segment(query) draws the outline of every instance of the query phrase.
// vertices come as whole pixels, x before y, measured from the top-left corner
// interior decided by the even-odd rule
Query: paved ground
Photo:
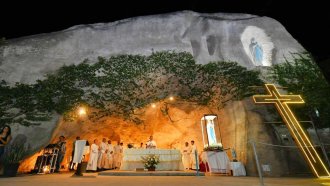
[[[71,173],[63,173],[61,174],[35,175],[26,175],[8,178],[0,178],[0,185],[3,186],[44,186],[71,186],[75,185],[84,186],[101,186],[105,185],[128,186],[258,186],[260,185],[258,177],[242,177],[220,176],[205,176],[201,177],[191,176],[123,176],[99,176],[95,173],[84,174],[84,177],[73,177]],[[322,180],[314,178],[265,178],[264,180],[265,186],[330,186],[330,180]]]

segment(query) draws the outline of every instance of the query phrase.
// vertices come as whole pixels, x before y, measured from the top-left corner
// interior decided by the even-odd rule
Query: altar
[[[203,151],[202,154],[201,158],[202,160],[205,164],[207,163],[209,167],[209,171],[212,173],[216,173],[229,174],[230,172],[230,168],[229,159],[225,151]]]
[[[120,170],[128,170],[132,171],[137,169],[135,168],[144,168],[144,166],[142,162],[142,156],[153,155],[158,155],[159,157],[160,163],[157,165],[156,170],[169,170],[173,171],[180,170],[184,170],[183,166],[181,153],[179,150],[173,149],[126,149],[125,151],[124,149],[123,157],[121,165]]]

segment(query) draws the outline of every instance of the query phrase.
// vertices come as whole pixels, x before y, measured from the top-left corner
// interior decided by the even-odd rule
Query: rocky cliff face
[[[270,18],[244,14],[226,14],[222,13],[210,14],[201,14],[189,11],[182,11],[168,14],[131,18],[110,23],[101,23],[89,25],[78,25],[62,31],[31,36],[10,40],[0,47],[0,80],[5,80],[11,85],[17,82],[31,84],[64,65],[79,64],[85,59],[89,59],[91,64],[98,56],[107,57],[120,54],[137,54],[148,55],[155,51],[171,50],[178,51],[186,51],[192,53],[196,61],[201,64],[206,64],[211,61],[222,60],[236,61],[241,65],[251,69],[261,66],[268,66],[282,62],[284,56],[290,58],[289,52],[299,52],[304,51],[303,47],[291,36],[279,22]],[[148,136],[153,133],[161,148],[181,148],[184,142],[195,138],[200,149],[202,148],[200,132],[198,126],[201,116],[210,112],[210,108],[192,106],[185,102],[180,106],[176,105],[171,110],[174,123],[157,111],[147,109],[145,115],[146,124],[137,126],[117,118],[105,118],[103,123],[86,123],[82,125],[74,123],[59,122],[59,116],[54,117],[54,120],[39,126],[26,127],[13,125],[13,138],[20,138],[35,151],[56,140],[60,134],[68,137],[68,145],[78,135],[91,141],[95,138],[105,137],[115,141],[120,140],[127,142],[137,143],[145,141]],[[225,147],[237,149],[238,159],[247,164],[251,174],[255,174],[251,157],[251,150],[248,149],[247,140],[261,135],[268,143],[276,139],[270,132],[259,134],[265,129],[260,118],[255,112],[247,110],[242,102],[234,102],[221,111],[211,111],[221,116],[223,135],[223,142]],[[30,170],[35,163],[36,155],[30,158],[22,165],[21,170]],[[69,146],[66,160],[69,159],[70,151]],[[279,171],[273,175],[280,175]]]
[[[284,56],[288,56],[289,52],[296,52],[304,50],[301,46],[285,29],[279,22],[268,17],[261,17],[245,14],[227,14],[223,13],[207,14],[201,14],[189,11],[184,11],[159,15],[131,18],[110,23],[102,23],[87,25],[78,25],[62,31],[31,36],[10,40],[5,45],[0,47],[0,78],[12,83],[18,82],[27,83],[33,83],[38,79],[43,79],[45,74],[51,72],[64,65],[81,63],[86,57],[92,61],[99,56],[107,57],[118,54],[139,54],[148,55],[154,51],[168,50],[185,51],[192,53],[198,63],[205,64],[211,61],[220,60],[236,61],[242,65],[251,68],[258,66],[267,66],[281,62]]]

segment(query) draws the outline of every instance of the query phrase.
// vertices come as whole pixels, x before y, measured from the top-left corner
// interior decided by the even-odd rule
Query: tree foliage
[[[300,94],[305,101],[305,105],[297,108],[296,110],[301,120],[308,119],[313,119],[318,126],[319,127],[330,127],[330,87],[324,76],[319,68],[314,61],[310,53],[296,53],[292,54],[292,60],[286,59],[285,63],[279,64],[272,67],[272,78],[281,85],[287,88],[288,93]],[[319,117],[317,117],[316,112],[317,109],[319,113]]]
[[[0,86],[0,124],[16,122],[25,125],[37,124],[45,120],[49,120],[53,112],[64,115],[67,120],[74,117],[73,110],[78,106],[84,104],[94,109],[89,117],[96,120],[105,116],[116,115],[140,123],[139,115],[134,111],[138,108],[142,108],[153,102],[164,99],[169,96],[176,96],[182,99],[205,105],[211,105],[221,108],[230,100],[239,100],[251,95],[250,85],[262,85],[262,81],[258,78],[258,72],[248,70],[234,62],[211,62],[205,65],[196,64],[191,54],[184,52],[178,53],[171,51],[156,52],[149,56],[133,55],[120,55],[107,58],[99,57],[96,63],[91,64],[87,60],[80,64],[76,65],[64,66],[52,74],[48,74],[44,80],[38,80],[35,84],[29,85],[17,83],[14,87],[9,87],[4,80]]]

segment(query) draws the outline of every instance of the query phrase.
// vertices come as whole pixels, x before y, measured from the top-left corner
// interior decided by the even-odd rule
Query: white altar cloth
[[[124,152],[122,162],[120,169],[121,170],[134,170],[137,168],[144,168],[144,163],[143,165],[141,156],[154,155],[158,155],[160,160],[160,163],[156,166],[156,170],[183,170],[182,158],[181,154],[179,150],[171,149],[125,149]]]
[[[229,159],[226,153],[227,152],[221,151],[220,152],[214,151],[205,151],[203,152],[202,153],[202,160],[205,164],[207,162],[211,173],[224,173],[228,174],[229,172]]]
[[[246,172],[244,166],[241,162],[230,162],[230,170],[234,171],[233,172],[233,176],[246,176]]]

